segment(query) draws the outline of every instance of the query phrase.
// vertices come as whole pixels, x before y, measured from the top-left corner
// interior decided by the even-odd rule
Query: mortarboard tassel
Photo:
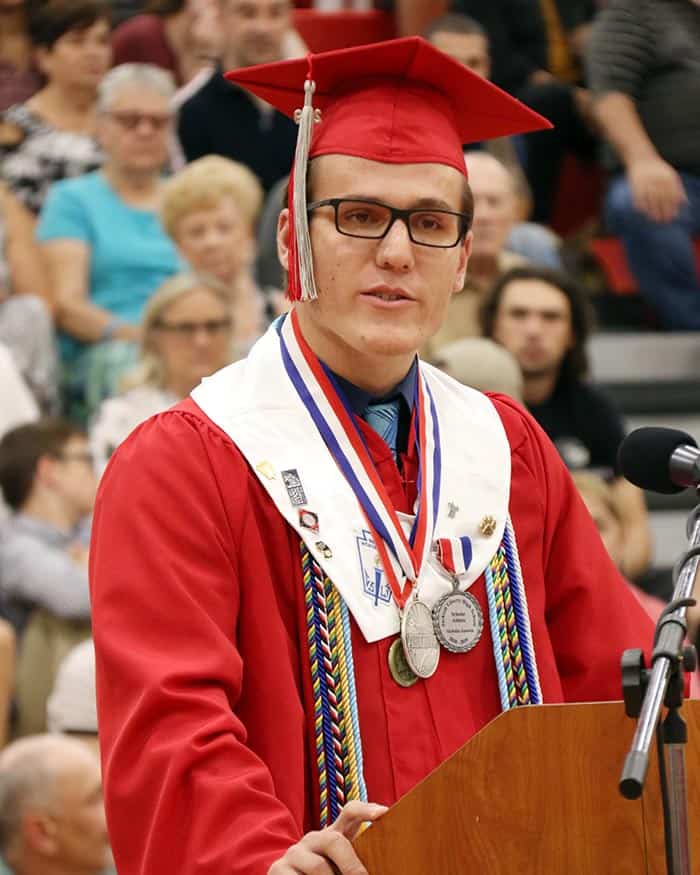
[[[311,78],[307,78],[304,84],[304,103],[303,108],[295,112],[295,120],[299,126],[293,170],[290,185],[290,199],[292,207],[293,238],[290,242],[290,276],[288,294],[290,300],[312,301],[317,298],[307,212],[306,184],[308,161],[314,123],[320,121],[320,111],[312,106],[312,97],[316,86]]]

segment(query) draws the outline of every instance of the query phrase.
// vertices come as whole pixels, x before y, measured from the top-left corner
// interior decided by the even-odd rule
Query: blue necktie
[[[396,398],[389,401],[369,404],[365,410],[362,417],[385,442],[389,447],[395,460],[397,459],[397,445],[400,403],[400,399]]]

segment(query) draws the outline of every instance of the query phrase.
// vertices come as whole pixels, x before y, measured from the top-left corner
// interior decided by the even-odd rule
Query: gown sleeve
[[[96,507],[90,565],[97,675],[99,727],[107,816],[119,875],[265,875],[270,865],[301,837],[292,813],[277,799],[269,770],[246,744],[246,728],[235,714],[245,669],[235,635],[240,599],[238,547],[255,521],[247,506],[247,468],[233,446],[212,426],[175,409],[145,422],[116,452],[103,477]]]
[[[538,484],[544,508],[544,525],[542,538],[546,623],[566,701],[573,702],[617,700],[622,698],[620,661],[625,648],[641,648],[650,653],[654,629],[653,624],[607,553],[595,525],[555,447],[534,419],[513,401],[497,395],[494,399],[513,444],[513,433],[518,434],[516,450]]]

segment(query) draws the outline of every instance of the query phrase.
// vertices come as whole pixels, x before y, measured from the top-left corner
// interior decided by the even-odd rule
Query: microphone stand
[[[687,526],[690,547],[674,568],[674,592],[672,600],[662,613],[657,624],[651,661],[651,669],[646,669],[642,650],[626,650],[622,662],[623,688],[627,716],[638,718],[635,734],[625,761],[619,786],[621,794],[628,799],[637,799],[641,795],[649,761],[649,751],[654,733],[656,732],[663,805],[667,869],[668,875],[691,875],[690,851],[685,763],[686,725],[680,713],[684,690],[684,672],[696,670],[696,654],[693,646],[685,646],[687,606],[695,604],[692,593],[700,558],[700,504],[690,515]],[[666,719],[661,724],[661,709],[664,704],[668,709]]]

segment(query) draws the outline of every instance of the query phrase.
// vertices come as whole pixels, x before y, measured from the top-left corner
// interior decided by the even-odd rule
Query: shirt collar
[[[12,517],[12,524],[15,530],[37,538],[43,541],[57,546],[69,543],[75,538],[75,533],[62,530],[52,524],[20,512],[16,514]]]
[[[343,394],[352,412],[360,417],[371,403],[378,403],[402,397],[409,412],[413,411],[417,376],[417,357],[415,357],[405,377],[388,392],[380,397],[375,396],[357,386],[348,380],[336,374],[322,362],[321,363],[327,374],[331,376]]]

